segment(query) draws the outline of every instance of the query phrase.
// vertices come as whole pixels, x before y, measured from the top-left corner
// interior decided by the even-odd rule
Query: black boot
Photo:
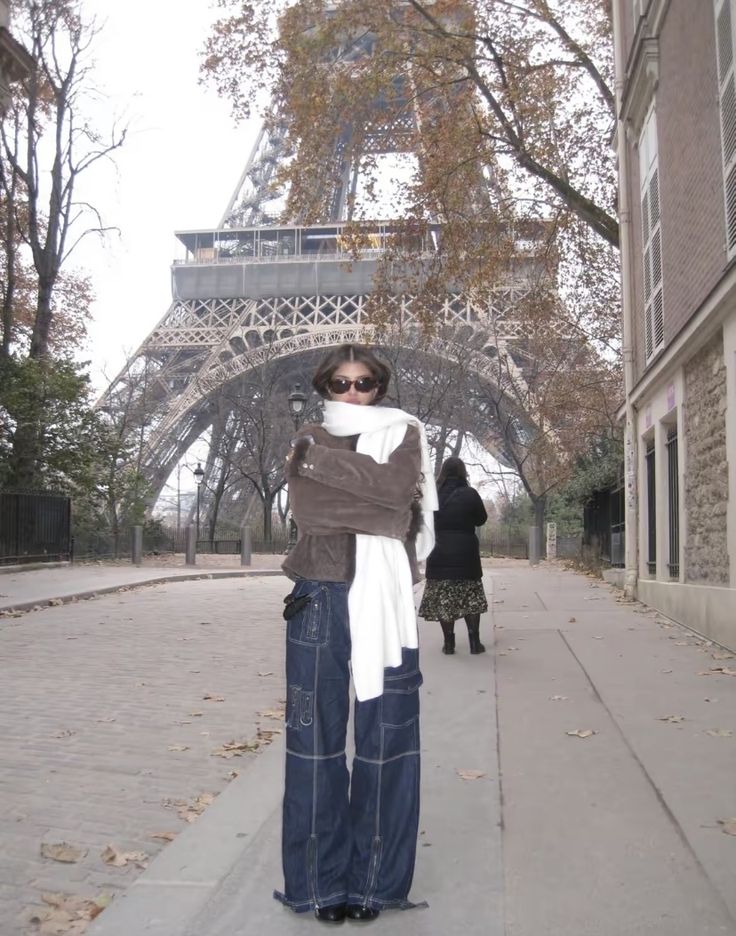
[[[454,621],[444,621],[440,620],[444,638],[444,644],[442,650],[443,653],[447,655],[451,655],[455,653]]]
[[[470,651],[471,654],[479,654],[485,652],[486,648],[480,641],[479,634],[480,614],[466,614],[465,619],[468,631]]]

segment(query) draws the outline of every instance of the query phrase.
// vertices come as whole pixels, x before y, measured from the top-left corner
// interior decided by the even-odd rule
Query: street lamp
[[[301,389],[301,383],[296,383],[289,394],[288,399],[289,408],[294,424],[295,430],[298,430],[301,420],[305,413],[308,397]]]
[[[288,405],[294,424],[295,431],[297,431],[301,421],[305,414],[308,397],[301,389],[301,384],[296,382],[288,396]],[[287,546],[287,552],[296,545],[298,533],[297,525],[292,512],[289,521],[289,534]]]
[[[197,539],[199,539],[200,523],[200,492],[202,483],[204,479],[205,473],[200,463],[198,461],[196,469],[193,470],[193,474],[197,487],[196,518],[196,525]]]

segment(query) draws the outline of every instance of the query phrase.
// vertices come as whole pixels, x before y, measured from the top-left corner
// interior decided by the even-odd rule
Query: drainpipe
[[[629,186],[630,175],[629,158],[625,126],[619,118],[617,128],[617,148],[619,191],[619,212],[622,314],[622,327],[625,404],[625,561],[624,593],[627,598],[635,599],[638,574],[638,498],[637,494],[638,448],[636,411],[631,401],[631,394],[634,384],[634,301],[631,271],[632,221]],[[625,66],[622,0],[612,0],[614,51],[615,96],[617,113],[620,113],[625,80]]]

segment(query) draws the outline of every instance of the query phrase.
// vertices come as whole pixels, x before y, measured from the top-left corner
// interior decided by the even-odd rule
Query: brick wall
[[[727,391],[722,332],[717,335],[685,365],[685,388],[684,421],[686,453],[685,488],[685,503],[687,534],[684,561],[686,582],[729,585],[729,558],[727,544],[728,470],[726,443],[726,423]]]
[[[712,0],[671,0],[659,38],[659,85],[656,93],[661,212],[662,218],[665,344],[669,344],[698,309],[723,272],[726,261],[724,204],[716,63],[714,13]],[[637,378],[645,371],[644,314],[641,262],[641,213],[638,171],[638,152],[632,144],[631,198],[634,243],[634,284],[636,299],[636,362]]]

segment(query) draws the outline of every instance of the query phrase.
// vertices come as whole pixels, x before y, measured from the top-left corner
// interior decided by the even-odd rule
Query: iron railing
[[[669,431],[666,444],[668,464],[668,520],[669,524],[668,535],[668,566],[670,577],[674,579],[679,579],[679,482],[678,459],[678,439],[676,426]]]
[[[21,492],[6,492],[0,492],[0,564],[8,564],[68,560],[70,555],[70,531],[71,503],[69,497],[47,493]]]
[[[647,491],[647,521],[648,527],[647,548],[648,552],[647,559],[648,571],[650,575],[656,575],[656,494],[655,467],[655,449],[652,442],[647,449],[645,457],[646,465]]]

